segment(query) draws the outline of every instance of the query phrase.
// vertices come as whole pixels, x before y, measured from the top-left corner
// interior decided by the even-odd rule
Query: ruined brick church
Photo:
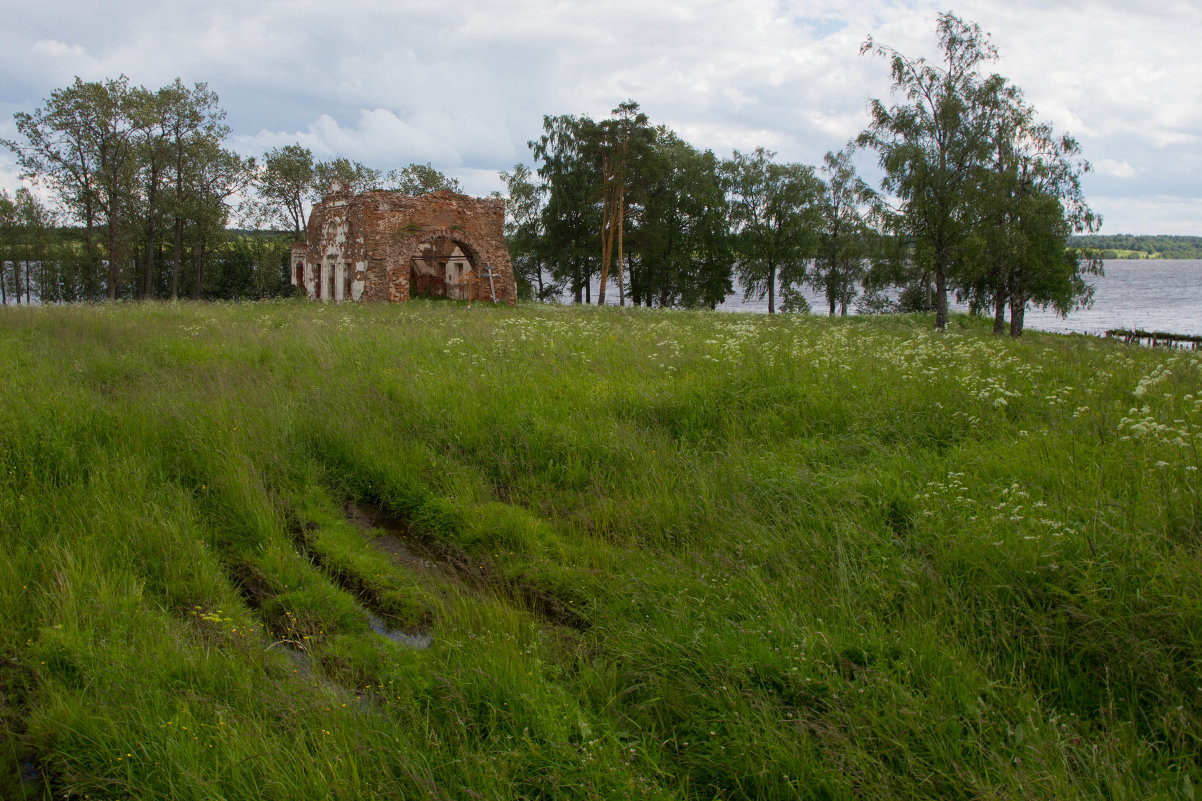
[[[516,285],[503,234],[504,206],[502,199],[478,199],[444,190],[415,198],[390,191],[372,191],[355,194],[336,182],[323,200],[312,208],[307,225],[305,242],[292,245],[291,283],[302,288],[308,297],[323,301],[404,301],[420,296],[454,298],[516,303]]]

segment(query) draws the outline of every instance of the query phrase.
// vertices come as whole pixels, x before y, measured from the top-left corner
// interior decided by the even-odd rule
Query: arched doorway
[[[410,297],[442,297],[465,300],[468,296],[467,277],[472,270],[479,275],[479,268],[473,250],[467,245],[448,236],[436,236],[420,243],[415,253],[410,259],[409,291]]]

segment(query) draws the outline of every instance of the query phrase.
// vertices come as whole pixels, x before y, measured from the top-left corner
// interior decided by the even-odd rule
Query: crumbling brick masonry
[[[306,242],[292,245],[291,284],[302,287],[308,297],[324,301],[404,301],[420,295],[468,299],[469,290],[474,300],[516,303],[516,285],[503,234],[504,206],[502,199],[478,199],[444,190],[415,198],[390,191],[373,191],[355,194],[335,184],[328,195],[312,209],[306,229]],[[469,285],[469,272],[477,278]]]

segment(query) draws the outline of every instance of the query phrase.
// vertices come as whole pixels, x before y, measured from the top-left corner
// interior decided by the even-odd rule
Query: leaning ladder
[[[490,263],[486,262],[485,269],[485,273],[489,281],[490,287],[490,292],[494,305],[497,301],[495,293],[494,274]]]

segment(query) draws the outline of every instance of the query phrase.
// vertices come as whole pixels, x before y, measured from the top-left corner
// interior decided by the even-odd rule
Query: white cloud
[[[14,107],[30,109],[77,74],[89,81],[126,73],[135,84],[206,81],[221,95],[237,148],[251,155],[300,140],[322,158],[342,155],[384,168],[425,160],[465,181],[529,158],[525,141],[539,136],[542,114],[585,113],[600,117],[625,98],[637,99],[655,122],[668,124],[695,145],[724,154],[764,144],[785,159],[815,163],[864,127],[866,97],[889,98],[888,63],[857,52],[867,34],[911,56],[936,56],[934,21],[944,4],[935,0],[741,0],[559,0],[447,0],[436,4],[415,0],[348,0],[336,6],[310,1],[163,3],[135,0],[89,5],[49,1],[7,14],[0,40],[0,82]],[[1151,176],[1178,176],[1178,185],[1143,197],[1141,208],[1165,207],[1165,220],[1181,218],[1165,193],[1202,185],[1202,165],[1192,158],[1202,126],[1202,95],[1195,86],[1202,59],[1192,40],[1202,27],[1202,6],[1190,0],[1172,0],[1137,8],[1122,0],[1010,0],[962,0],[956,11],[991,32],[1003,58],[994,67],[1022,88],[1044,118],[1081,139],[1085,157],[1096,164],[1109,198],[1149,191]]]
[[[78,58],[86,57],[86,53],[83,48],[77,45],[71,45],[52,39],[42,39],[34,43],[30,48],[32,52],[47,55],[53,58],[60,58],[66,56],[72,56]]]
[[[1202,198],[1155,195],[1137,197],[1098,196],[1091,199],[1091,206],[1103,216],[1103,234],[1133,233],[1138,234],[1168,234],[1202,236]]]
[[[1105,158],[1095,163],[1094,166],[1099,173],[1118,178],[1134,178],[1137,174],[1136,170],[1128,161],[1116,161],[1115,159]]]
[[[415,162],[430,162],[445,170],[461,167],[470,157],[503,162],[509,155],[492,135],[489,126],[483,122],[459,119],[441,111],[421,111],[407,120],[385,108],[361,110],[355,125],[343,125],[329,115],[322,114],[302,131],[261,131],[257,134],[232,136],[232,144],[239,151],[249,155],[257,155],[272,148],[297,143],[309,148],[319,160],[343,156],[382,168],[400,167]]]

